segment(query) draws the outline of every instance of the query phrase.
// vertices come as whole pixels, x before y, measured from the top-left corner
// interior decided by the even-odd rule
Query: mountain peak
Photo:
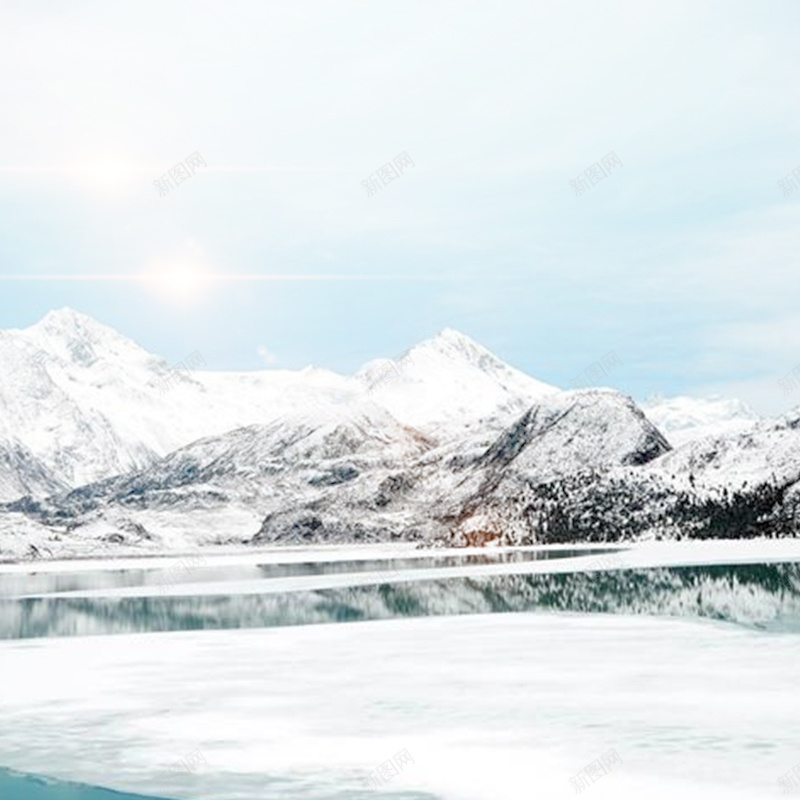
[[[403,358],[412,359],[424,354],[444,355],[449,358],[457,359],[479,366],[484,367],[491,363],[502,363],[492,353],[465,334],[450,328],[445,328],[432,337],[411,348]]]
[[[57,335],[71,339],[105,339],[109,337],[119,338],[120,336],[116,331],[100,323],[92,317],[68,307],[47,312],[40,321],[31,326],[29,330],[42,332],[52,335]]]
[[[40,320],[22,332],[24,337],[34,346],[69,363],[90,366],[100,359],[124,362],[128,368],[134,363],[142,364],[151,362],[154,358],[135,343],[112,328],[83,313],[67,307],[49,312]]]
[[[439,339],[445,341],[455,343],[466,343],[472,345],[478,345],[475,341],[465,334],[452,328],[446,327],[438,332],[433,338],[435,340]]]
[[[466,421],[519,413],[541,397],[558,390],[537,380],[508,365],[468,336],[448,327],[434,336],[413,347],[396,360],[382,359],[369,362],[354,376],[365,386],[374,399],[402,423],[438,436],[440,426],[462,426]]]
[[[68,306],[65,306],[59,309],[50,309],[41,320],[43,322],[55,323],[76,322],[94,322],[93,318]]]

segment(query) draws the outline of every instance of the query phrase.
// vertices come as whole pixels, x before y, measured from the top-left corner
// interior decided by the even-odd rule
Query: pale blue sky
[[[141,275],[159,265],[189,265],[211,275],[373,275],[375,280],[215,281],[195,295],[178,270],[172,291],[141,281],[0,281],[0,328],[27,326],[51,309],[69,305],[110,325],[171,361],[199,349],[213,368],[258,368],[266,347],[281,368],[316,364],[349,373],[370,357],[393,356],[444,327],[460,329],[534,377],[561,385],[611,349],[623,360],[609,382],[640,399],[649,392],[738,395],[766,414],[783,411],[800,399],[783,396],[776,381],[800,362],[800,312],[797,307],[800,190],[785,198],[776,183],[800,164],[800,6],[795,2],[470,2],[466,0],[223,2],[165,0],[110,3],[73,0],[68,4],[38,2],[0,10],[0,275]],[[209,165],[161,198],[152,181],[197,150]],[[369,198],[360,182],[403,150],[417,165]],[[624,164],[578,198],[567,183],[612,150]]]

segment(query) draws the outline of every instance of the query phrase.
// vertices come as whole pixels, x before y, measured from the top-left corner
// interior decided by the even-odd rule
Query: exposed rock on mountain
[[[312,415],[325,408],[373,402],[391,413],[398,421],[433,434],[449,424],[452,435],[490,415],[501,425],[543,393],[558,391],[508,366],[462,334],[448,330],[413,349],[392,368],[395,381],[383,379],[375,386],[375,362],[351,378],[313,367],[300,370],[267,370],[249,373],[206,371],[201,353],[186,359],[192,367],[173,368],[106,326],[70,309],[49,312],[42,321],[27,329],[0,332],[0,440],[18,440],[62,484],[75,487],[154,464],[158,458],[202,438],[219,435],[243,426],[269,423],[285,415],[305,411]],[[20,474],[13,482],[34,487],[36,497],[50,491]]]
[[[0,442],[0,502],[14,499],[24,495],[49,495],[62,491],[67,487],[21,443],[12,442]]]
[[[746,408],[670,401],[669,409],[652,407],[647,417],[632,399],[610,389],[560,391],[514,370],[462,334],[447,330],[396,360],[373,361],[351,378],[311,367],[297,372],[215,373],[195,369],[178,372],[113,331],[75,312],[61,311],[26,330],[0,333],[0,502],[0,552],[17,555],[110,546],[168,549],[223,542],[286,543],[392,540],[466,544],[602,541],[639,537],[795,535],[800,488],[800,411],[772,420],[750,419]],[[704,434],[674,449],[652,420],[660,415],[676,430],[696,429]],[[725,430],[709,435],[708,419]]]

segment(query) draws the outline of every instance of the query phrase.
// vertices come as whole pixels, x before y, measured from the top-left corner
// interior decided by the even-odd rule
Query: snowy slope
[[[640,466],[660,457],[669,451],[670,445],[631,399],[612,389],[570,391],[549,396],[533,407],[511,426],[465,470],[457,485],[451,488],[437,505],[442,518],[450,520],[452,533],[474,543],[517,534],[524,539],[531,526],[528,518],[535,503],[538,486]]]
[[[381,360],[370,362],[357,373],[356,377],[370,393],[374,400],[385,407],[398,420],[415,427],[433,432],[454,431],[477,420],[498,417],[506,421],[525,410],[538,400],[560,390],[532,378],[506,364],[465,335],[447,328],[430,340],[412,348],[394,363]]]
[[[646,418],[631,399],[612,389],[570,391],[547,396],[516,419],[484,448],[453,457],[448,446],[441,448],[441,464],[429,463],[431,474],[426,484],[439,495],[429,500],[434,515],[462,519],[491,504],[501,503],[515,506],[521,485],[536,485],[589,472],[605,471],[619,466],[643,464],[669,451],[669,444]]]
[[[517,469],[537,473],[537,477],[572,473],[585,468],[597,468],[618,464],[643,464],[668,451],[669,444],[631,399],[612,389],[570,391],[549,397],[533,407],[480,461],[486,464],[513,460]]]
[[[371,401],[300,410],[265,425],[250,426],[194,442],[139,471],[86,486],[42,503],[15,503],[10,508],[32,522],[86,541],[111,538],[123,545],[175,549],[202,543],[291,543],[410,540],[468,545],[611,540],[659,536],[752,536],[793,530],[792,484],[797,481],[800,458],[800,417],[757,423],[755,433],[691,441],[675,451],[631,399],[611,389],[550,393],[498,431],[496,418],[489,425],[465,427],[459,437],[438,439],[400,422]]]
[[[177,544],[176,531],[192,531],[185,543],[251,539],[256,542],[384,540],[406,538],[428,540],[476,526],[490,509],[502,508],[507,527],[526,532],[527,524],[519,503],[528,488],[551,480],[646,463],[668,450],[669,445],[630,399],[613,390],[582,390],[548,395],[499,433],[479,431],[456,441],[439,442],[395,420],[388,412],[369,402],[322,411],[294,413],[265,426],[252,426],[198,441],[173,453],[140,472],[90,485],[37,506],[16,506],[48,524],[70,523],[81,528],[81,536],[96,536],[121,528],[125,540],[146,534],[154,540]]]
[[[265,424],[291,413],[325,414],[328,410],[369,401],[386,408],[399,422],[448,436],[489,416],[504,421],[529,405],[535,397],[555,390],[505,365],[467,337],[449,330],[412,349],[400,362],[402,378],[376,386],[368,377],[377,367],[372,363],[352,378],[312,367],[297,371],[274,370],[245,373],[171,370],[168,364],[106,326],[69,309],[51,312],[40,322],[27,329],[0,332],[0,440],[15,438],[61,483],[74,487],[132,470],[140,470],[163,456],[196,440],[254,424]],[[35,493],[48,489],[25,477],[3,479],[8,486],[29,482]]]
[[[391,476],[429,452],[436,444],[421,433],[396,421],[383,409],[367,400],[347,406],[296,412],[266,425],[250,426],[197,441],[166,456],[144,470],[101,481],[38,503],[24,502],[12,507],[48,525],[80,528],[79,536],[99,538],[112,533],[129,542],[156,542],[172,548],[202,541],[241,540],[253,537],[267,516],[282,529],[296,522],[302,530],[310,510],[326,509],[354,532],[364,525],[363,516],[373,527],[381,524],[368,513],[379,506],[381,494],[394,489]]]
[[[23,445],[15,441],[0,442],[0,503],[26,495],[37,495],[44,496],[65,490],[66,486],[40,461]]]
[[[738,433],[751,427],[760,417],[746,404],[736,399],[716,397],[703,398],[680,396],[671,398],[646,399],[641,405],[644,412],[653,423],[669,440],[675,446],[706,437]]]
[[[150,465],[159,457],[200,438],[222,433],[244,425],[270,421],[291,410],[346,401],[361,390],[349,379],[326,370],[308,369],[297,372],[279,370],[250,373],[218,373],[170,370],[169,365],[108,328],[83,315],[66,309],[48,314],[41,322],[25,330],[0,332],[0,440],[15,436],[62,482],[73,487]]]
[[[651,466],[652,470],[688,481],[690,476],[698,488],[726,487],[740,489],[770,479],[782,484],[800,481],[800,410],[794,410],[775,420],[763,420],[751,423],[743,430],[687,442]]]
[[[166,371],[165,364],[109,329],[83,316],[67,310],[48,314],[41,322],[24,331],[9,331],[0,336],[0,407],[0,437],[16,436],[64,482],[75,485],[151,463],[162,448],[173,444],[168,433],[171,429],[159,407],[157,381]]]
[[[796,533],[800,516],[800,410],[777,420],[759,420],[741,403],[680,398],[649,405],[647,416],[630,398],[610,389],[561,391],[511,368],[464,335],[448,329],[408,351],[399,361],[375,360],[350,377],[315,368],[238,373],[189,370],[180,373],[109,328],[75,312],[62,309],[26,330],[0,332],[0,502],[13,501],[0,516],[0,550],[23,552],[22,530],[55,552],[62,537],[159,549],[224,542],[421,541],[465,544],[600,541],[647,536],[746,536]],[[675,449],[652,420],[660,420],[683,443]]]

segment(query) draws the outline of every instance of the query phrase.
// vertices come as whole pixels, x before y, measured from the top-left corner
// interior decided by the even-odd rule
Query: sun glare
[[[104,192],[117,192],[125,190],[131,186],[139,176],[137,168],[117,157],[111,156],[93,156],[79,164],[73,165],[72,170],[76,177],[93,190]]]
[[[201,301],[208,295],[213,279],[211,272],[198,260],[176,258],[152,261],[143,272],[143,281],[147,287],[165,301],[182,304],[191,304]]]

